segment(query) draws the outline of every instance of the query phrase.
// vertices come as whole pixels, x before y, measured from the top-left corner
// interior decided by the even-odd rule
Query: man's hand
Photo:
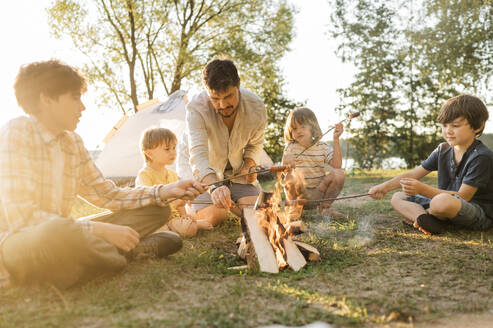
[[[403,178],[399,180],[402,188],[402,191],[408,196],[413,196],[417,194],[420,194],[422,189],[423,183],[416,179],[410,178]]]
[[[253,160],[249,158],[245,158],[239,174],[245,174],[253,172],[254,168],[255,168],[256,164]],[[248,184],[252,184],[257,179],[257,175],[258,174],[255,173],[244,176],[244,181]]]
[[[192,200],[202,193],[206,192],[207,186],[198,182],[194,180],[182,180],[171,184],[165,185],[160,189],[160,198],[165,201],[171,198],[178,198],[186,200]]]
[[[375,199],[382,199],[387,192],[384,187],[383,184],[381,184],[371,188],[368,192],[369,196]]]
[[[338,123],[337,125],[336,123],[333,134],[333,139],[337,141],[342,134],[344,130],[344,127],[342,123]]]
[[[222,186],[217,188],[211,193],[211,198],[214,205],[219,208],[225,208],[228,212],[231,206],[232,206],[232,202],[229,188],[226,186]]]
[[[93,222],[93,234],[98,237],[103,239],[120,249],[124,251],[128,252],[135,248],[139,242],[140,235],[133,229],[127,226],[118,225],[109,223],[97,222]]]

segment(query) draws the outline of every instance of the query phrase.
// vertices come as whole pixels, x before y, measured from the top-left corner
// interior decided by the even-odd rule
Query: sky
[[[316,114],[321,128],[324,132],[328,127],[342,119],[334,110],[340,102],[336,89],[348,86],[351,82],[355,70],[351,64],[341,62],[335,54],[337,44],[328,34],[331,12],[331,8],[327,0],[289,0],[291,4],[295,5],[298,10],[295,20],[296,37],[290,45],[291,51],[281,60],[281,67],[286,81],[285,92],[287,97],[296,101],[304,101]],[[9,120],[24,113],[17,105],[13,90],[13,84],[20,65],[34,61],[58,58],[71,65],[80,66],[86,59],[75,51],[71,42],[57,40],[50,35],[45,8],[51,4],[52,0],[17,0],[3,3],[3,16],[0,22],[0,33],[3,44],[0,63],[0,95],[4,105],[0,113],[0,127]],[[76,131],[81,135],[88,149],[101,149],[105,145],[101,142],[108,132],[121,117],[121,111],[117,109],[101,109],[96,106],[91,85],[83,99],[86,109]],[[158,100],[165,100],[167,95],[162,95]],[[193,94],[189,93],[187,98],[191,99]],[[486,129],[491,130],[491,122]]]

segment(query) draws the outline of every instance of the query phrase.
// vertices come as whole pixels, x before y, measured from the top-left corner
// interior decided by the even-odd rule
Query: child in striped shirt
[[[342,159],[339,138],[343,131],[343,126],[340,122],[335,127],[333,135],[333,148],[329,143],[320,140],[322,133],[315,114],[309,108],[301,107],[293,110],[288,116],[284,131],[284,137],[286,144],[282,161],[283,165],[295,165],[296,169],[286,175],[284,184],[287,200],[302,199],[316,200],[337,197],[344,185],[344,173],[342,169]],[[331,201],[326,201],[319,204],[319,213],[333,217],[342,217],[342,214],[333,209]],[[297,219],[301,214],[303,206],[290,208],[289,219]],[[319,203],[314,203],[311,207],[309,202],[304,208],[312,208]]]

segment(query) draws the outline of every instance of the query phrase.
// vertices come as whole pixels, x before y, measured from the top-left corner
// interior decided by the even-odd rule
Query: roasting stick
[[[359,116],[361,114],[358,112],[351,114],[346,118],[335,125],[331,127],[325,132],[316,140],[309,146],[307,147],[302,151],[298,154],[296,155],[295,159],[296,159],[300,156],[307,150],[313,146],[322,139],[322,137],[335,128],[337,124],[343,123],[348,120],[350,120],[354,118]]]
[[[237,175],[221,180],[211,183],[206,186],[209,186],[225,182],[238,178],[253,174],[263,173],[268,172],[276,173],[277,172],[284,172],[290,169],[291,169],[291,167],[287,165],[277,165],[269,168],[261,169],[246,173]],[[261,167],[256,167],[259,168]]]
[[[369,195],[370,194],[366,193],[365,194],[361,194],[344,196],[333,198],[329,198],[314,200],[301,199],[293,200],[286,200],[282,202],[287,206],[301,205],[305,205],[307,203],[313,203],[329,201],[334,201],[338,200],[356,198],[360,197],[369,196]],[[208,205],[212,205],[213,203],[212,202],[202,201],[192,201],[189,203],[193,204]],[[251,204],[247,203],[245,204],[241,204],[233,203],[232,207],[247,206],[253,206],[256,204]]]
[[[224,179],[207,184],[206,186],[209,187],[213,185],[226,182],[231,180],[249,175],[254,174],[269,172],[275,173],[276,172],[284,172],[291,169],[292,168],[288,165],[277,165],[269,168],[261,169],[256,169],[262,167],[258,166],[256,167],[255,171],[250,172],[229,177],[229,178]],[[183,198],[181,197],[176,197],[165,202],[166,205],[174,201]]]

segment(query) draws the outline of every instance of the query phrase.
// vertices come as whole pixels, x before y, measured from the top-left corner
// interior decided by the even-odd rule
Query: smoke
[[[345,239],[348,246],[356,248],[368,245],[373,240],[374,236],[372,216],[368,215],[356,218],[354,221],[345,222],[341,222],[331,219],[329,215],[316,215],[316,218],[311,217],[312,220],[309,224],[308,232],[316,236],[321,239],[332,240],[335,236],[340,242],[342,238]]]
[[[355,236],[349,240],[349,245],[353,247],[360,247],[364,246],[368,244],[372,241],[374,236],[373,227],[371,216],[367,215],[362,217],[358,218],[357,224],[357,228]]]

